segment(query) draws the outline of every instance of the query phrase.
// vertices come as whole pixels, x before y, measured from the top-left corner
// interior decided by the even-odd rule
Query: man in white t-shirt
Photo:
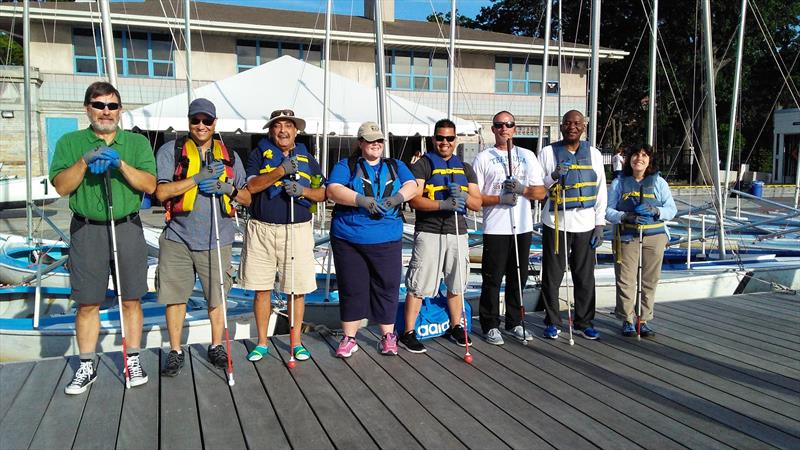
[[[520,315],[521,296],[518,280],[522,280],[523,290],[528,274],[528,258],[532,235],[533,225],[530,200],[543,200],[546,195],[543,179],[544,174],[534,152],[513,145],[509,152],[508,142],[515,134],[515,120],[513,115],[505,110],[494,115],[491,129],[495,137],[495,146],[484,150],[477,155],[473,164],[482,198],[484,227],[482,266],[482,286],[479,313],[481,327],[488,343],[498,345],[504,344],[500,331],[499,302],[499,289],[504,276],[506,280],[505,297],[506,304],[505,317],[505,331],[520,341],[533,339],[530,333],[524,332]],[[515,237],[519,251],[519,274],[516,269]],[[509,178],[509,153],[513,172]]]
[[[618,178],[622,175],[624,162],[625,161],[624,154],[624,148],[621,144],[616,152],[612,157],[611,162],[612,160],[612,167],[614,178]]]
[[[585,118],[579,111],[571,110],[563,116],[561,127],[562,140],[542,149],[539,159],[545,174],[544,183],[550,191],[549,197],[543,208],[542,297],[546,313],[544,337],[556,339],[560,331],[561,322],[558,293],[564,275],[565,265],[564,229],[566,229],[566,240],[574,289],[575,312],[573,321],[575,330],[588,339],[597,339],[599,334],[593,327],[596,300],[594,273],[596,248],[602,245],[607,198],[605,174],[601,152],[580,139],[585,129]],[[562,196],[566,197],[566,215]]]

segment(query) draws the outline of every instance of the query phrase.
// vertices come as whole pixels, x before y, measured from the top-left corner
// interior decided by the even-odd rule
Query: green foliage
[[[22,46],[9,36],[8,34],[0,32],[0,65],[12,65],[19,66],[23,64],[23,51]]]
[[[470,28],[478,28],[478,22],[473,19],[460,14],[456,10],[457,20],[457,26],[461,27]],[[429,22],[436,22],[446,24],[450,24],[451,18],[451,13],[436,12],[435,14],[428,15],[426,19]]]

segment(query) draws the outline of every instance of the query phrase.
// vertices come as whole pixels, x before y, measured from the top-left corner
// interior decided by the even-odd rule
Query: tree
[[[457,22],[457,26],[467,28],[478,28],[478,22],[475,20],[466,16],[459,14],[456,10]],[[451,13],[436,12],[435,14],[428,15],[426,19],[429,22],[434,22],[446,24],[450,24]]]
[[[16,42],[13,38],[4,32],[0,32],[0,65],[10,65],[19,66],[23,64],[23,50],[20,44]]]

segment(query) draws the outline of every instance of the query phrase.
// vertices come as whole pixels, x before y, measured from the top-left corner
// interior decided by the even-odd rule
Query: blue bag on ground
[[[423,299],[422,305],[414,327],[419,340],[424,340],[444,335],[446,331],[450,328],[450,319],[447,304],[447,296],[440,291],[435,297],[427,297]],[[396,321],[396,330],[397,334],[402,334],[405,329],[405,314],[404,316],[405,300],[398,302],[398,309]],[[471,319],[472,315],[470,304],[466,302],[466,317]],[[467,320],[467,331],[471,332],[471,320]]]

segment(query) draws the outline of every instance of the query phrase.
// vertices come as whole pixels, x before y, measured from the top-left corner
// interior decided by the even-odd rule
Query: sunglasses
[[[515,127],[515,122],[513,121],[510,121],[506,122],[494,122],[493,125],[494,128],[499,129],[505,127],[510,129]]]
[[[98,101],[93,101],[88,104],[94,109],[103,110],[107,108],[111,111],[117,110],[121,107],[120,103],[116,102],[107,102],[109,103]]]
[[[270,117],[271,119],[277,117],[281,116],[285,116],[294,117],[295,113],[291,110],[278,110],[272,112]]]
[[[451,142],[455,141],[456,137],[455,135],[448,136],[440,135],[435,135],[434,137],[435,141],[440,142],[444,141]]]
[[[365,142],[369,144],[376,143],[382,144],[386,141],[383,139],[378,139],[373,141],[369,141],[365,139],[361,138],[362,142]]]
[[[198,117],[191,117],[189,122],[193,125],[197,125],[202,122],[205,126],[209,126],[213,125],[213,124],[216,119],[214,118],[204,118],[202,119]]]

